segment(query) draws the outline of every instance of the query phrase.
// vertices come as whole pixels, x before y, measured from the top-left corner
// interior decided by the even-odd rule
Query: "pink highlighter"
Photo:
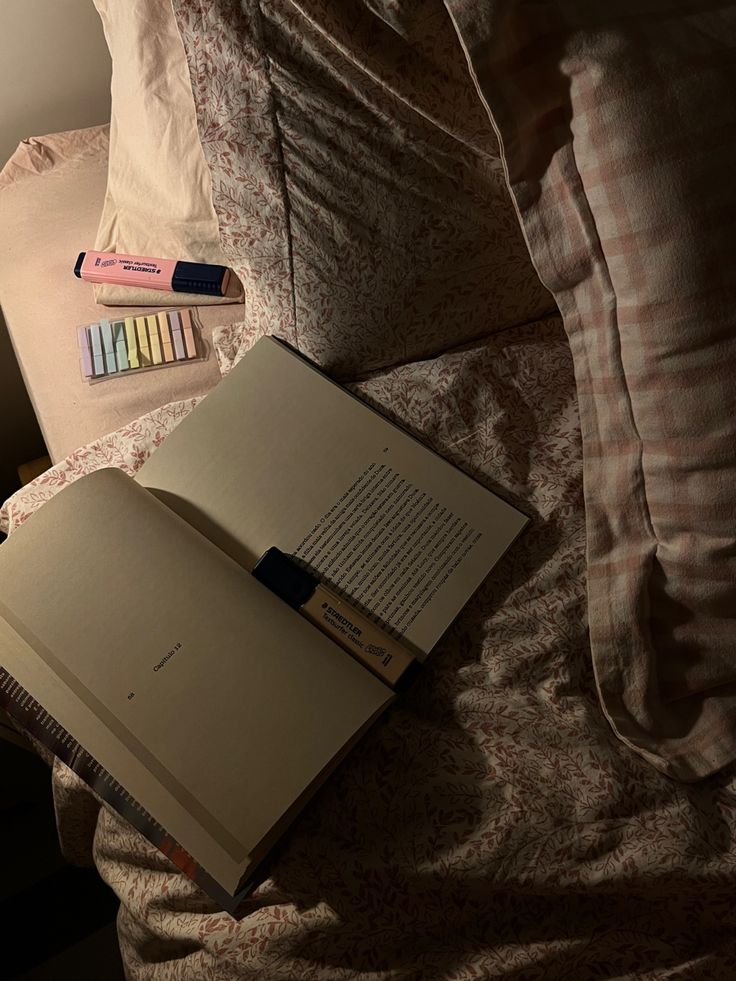
[[[80,253],[74,268],[75,275],[83,280],[95,283],[109,283],[167,291],[194,293],[210,295],[224,295],[229,281],[230,271],[226,266],[146,257],[123,254],[88,251]]]

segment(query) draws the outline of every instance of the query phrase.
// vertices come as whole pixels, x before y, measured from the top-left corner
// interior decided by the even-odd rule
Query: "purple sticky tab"
[[[187,356],[185,351],[183,338],[181,331],[181,323],[179,317],[178,311],[167,311],[170,326],[176,360],[185,360]]]
[[[86,379],[93,376],[92,361],[87,330],[84,326],[78,328],[78,341],[81,358],[83,375]]]

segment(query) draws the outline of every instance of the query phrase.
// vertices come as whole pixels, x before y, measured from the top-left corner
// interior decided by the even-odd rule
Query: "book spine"
[[[81,746],[74,737],[35,700],[4,668],[0,667],[0,705],[26,735],[49,750],[85,782],[96,795],[113,809],[165,855],[186,875],[226,909],[232,910],[234,901],[178,843],[125,789],[104,767]]]

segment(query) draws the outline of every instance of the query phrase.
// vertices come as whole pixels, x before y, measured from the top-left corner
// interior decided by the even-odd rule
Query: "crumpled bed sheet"
[[[725,978],[735,976],[736,786],[732,769],[697,785],[681,786],[657,772],[615,738],[598,704],[587,642],[580,442],[572,364],[560,320],[551,318],[498,333],[430,360],[375,372],[349,387],[485,484],[525,509],[532,523],[469,603],[430,658],[415,686],[374,727],[300,817],[269,879],[256,891],[240,920],[220,911],[160,853],[104,806],[60,763],[53,767],[59,834],[68,857],[94,863],[121,901],[118,928],[127,976],[138,981],[185,979],[384,979]],[[10,532],[67,482],[100,466],[115,465],[132,474],[197,400],[167,405],[69,457],[5,503],[1,518]]]

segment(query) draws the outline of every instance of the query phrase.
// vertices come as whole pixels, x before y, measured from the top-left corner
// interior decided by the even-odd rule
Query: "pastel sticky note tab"
[[[125,332],[125,321],[116,321],[111,323],[113,342],[118,368],[118,370],[127,370],[129,367],[127,352]]]
[[[92,354],[92,359],[93,373],[96,378],[105,374],[105,367],[103,349],[99,325],[95,323],[89,326],[89,336]]]
[[[158,329],[157,317],[154,315],[146,316],[146,321],[149,338],[152,364],[156,365],[161,364],[163,360]]]
[[[138,342],[139,361],[140,367],[148,367],[151,363],[150,350],[145,317],[136,317],[135,320],[136,331]]]
[[[86,326],[78,327],[78,340],[83,376],[88,378],[93,376],[92,356],[90,348],[89,337]]]
[[[109,319],[101,319],[99,324],[107,374],[112,374],[117,373],[117,366],[114,349],[111,325]]]
[[[188,358],[196,358],[197,352],[193,332],[190,311],[186,308],[179,310],[182,326],[182,330]]]
[[[126,317],[124,322],[127,346],[128,360],[131,368],[138,368],[139,364],[137,338],[134,321],[133,317]]]
[[[172,339],[176,360],[182,360],[186,359],[186,353],[184,345],[184,341],[182,335],[178,311],[171,311],[167,313],[172,333]]]
[[[172,341],[168,318],[166,312],[158,312],[157,318],[161,342],[162,353],[165,362],[169,363],[174,361],[174,354],[172,345]]]

